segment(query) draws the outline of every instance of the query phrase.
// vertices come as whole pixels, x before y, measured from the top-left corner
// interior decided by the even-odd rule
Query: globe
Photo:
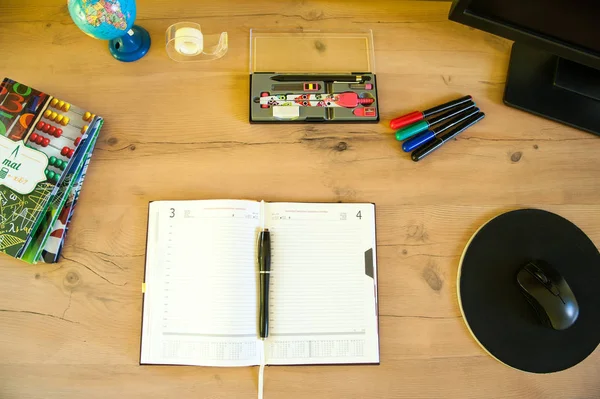
[[[144,56],[150,47],[150,37],[147,31],[143,28],[134,24],[136,16],[136,5],[135,0],[68,0],[68,7],[70,15],[78,28],[88,35],[97,39],[109,41],[109,49],[113,57],[121,61],[134,61]]]
[[[136,16],[136,8],[135,1],[129,0],[68,0],[68,9],[76,25],[85,33],[93,37],[103,40],[110,40],[121,36],[127,32],[132,26]]]

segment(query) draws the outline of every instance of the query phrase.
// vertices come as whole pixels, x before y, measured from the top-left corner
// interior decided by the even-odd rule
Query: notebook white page
[[[372,204],[270,203],[265,206],[265,225],[271,232],[271,249],[272,253],[270,285],[269,336],[265,343],[267,364],[322,364],[345,363],[379,363],[379,347],[377,314],[376,273],[375,210]]]
[[[223,200],[201,201],[159,201],[150,203],[145,281],[146,291],[144,296],[141,359],[141,364],[170,364],[216,366],[245,366],[258,364],[260,359],[257,349],[257,292],[256,239],[260,224],[260,203],[251,201]]]

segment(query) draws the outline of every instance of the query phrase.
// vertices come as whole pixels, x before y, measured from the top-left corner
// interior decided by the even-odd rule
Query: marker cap
[[[419,121],[424,118],[423,113],[419,111],[416,111],[394,119],[390,123],[390,127],[395,130],[408,125]]]
[[[427,121],[422,120],[400,129],[396,132],[395,136],[398,141],[402,141],[407,139],[419,133],[428,129],[429,125]]]

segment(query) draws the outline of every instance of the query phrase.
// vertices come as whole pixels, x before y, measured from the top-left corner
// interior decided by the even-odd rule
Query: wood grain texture
[[[377,203],[380,300],[381,366],[269,367],[266,372],[265,398],[600,398],[600,354],[598,350],[577,367],[554,375],[535,375],[517,372],[491,359],[472,340],[460,316],[456,294],[456,272],[463,247],[482,222],[505,210],[534,206],[558,213],[578,224],[595,243],[600,243],[600,140],[594,136],[503,106],[502,97],[510,49],[509,41],[447,21],[449,3],[401,1],[200,1],[172,0],[138,1],[138,23],[149,30],[154,44],[147,57],[133,64],[117,63],[108,54],[106,43],[88,38],[71,22],[64,0],[0,1],[0,72],[4,75],[94,111],[106,118],[61,261],[55,265],[27,265],[4,256],[0,263],[0,397],[4,399],[41,398],[253,398],[256,394],[256,368],[138,367],[147,205],[149,200],[176,199],[239,198],[299,201],[368,201]],[[373,28],[382,120],[379,125],[290,125],[264,126],[248,124],[248,40],[250,27],[337,29]],[[488,117],[422,163],[415,164],[405,156],[386,125],[392,117],[470,93]],[[176,64],[168,58],[163,46],[165,29],[173,22],[188,20],[201,23],[205,32],[229,31],[231,48],[224,59],[208,63]]]

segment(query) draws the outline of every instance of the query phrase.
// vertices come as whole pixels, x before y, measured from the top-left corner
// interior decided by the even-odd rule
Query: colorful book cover
[[[42,249],[74,187],[77,182],[81,183],[82,172],[92,153],[103,120],[90,112],[9,79],[4,79],[0,86],[0,251],[33,264],[40,260]]]

